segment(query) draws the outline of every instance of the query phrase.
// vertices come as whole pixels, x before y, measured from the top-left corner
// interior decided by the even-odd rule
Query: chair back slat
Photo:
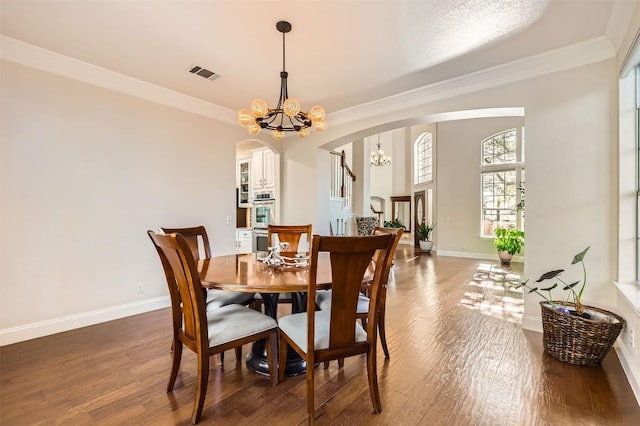
[[[205,258],[211,258],[211,252],[210,245],[205,226],[195,226],[197,227],[175,228],[171,228],[161,227],[162,231],[167,234],[176,233],[180,234],[185,240],[190,250],[195,261],[200,260],[200,247],[202,247]]]
[[[367,269],[371,264],[375,250],[350,253],[331,253],[332,287],[331,322],[338,324],[355,324],[358,299],[363,279]],[[355,342],[355,327],[336,327],[332,326],[330,332],[330,346],[335,347],[351,345]]]
[[[196,265],[190,248],[184,237],[180,234],[175,233],[162,235],[147,231],[157,250],[163,265],[172,303],[172,311],[174,319],[174,327],[181,327],[184,337],[194,346],[208,345],[208,334],[205,307],[206,302]],[[181,321],[176,325],[176,318],[179,314]]]
[[[297,253],[302,235],[306,235],[307,244],[310,246],[311,242],[312,226],[311,224],[307,225],[269,225],[267,232],[267,243],[270,248],[275,244],[276,235],[279,242],[286,242],[289,244],[286,250],[286,253]]]

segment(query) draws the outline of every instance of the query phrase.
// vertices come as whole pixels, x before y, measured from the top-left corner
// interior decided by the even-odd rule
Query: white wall
[[[373,145],[369,143],[369,138],[358,138],[352,142],[352,171],[357,178],[353,181],[352,190],[352,212],[353,216],[372,216],[370,209],[370,199],[372,179],[370,171],[370,153]],[[355,229],[355,223],[354,221],[352,228]]]
[[[410,127],[396,129],[391,132],[392,141],[392,155],[395,160],[393,164],[392,191],[392,196],[401,196],[410,195],[411,185],[411,167],[412,151],[410,148],[411,143],[410,138]]]
[[[303,140],[297,138],[289,138],[283,144],[283,153],[280,158],[281,166],[281,208],[280,221],[284,224],[312,224],[314,233],[329,233],[329,207],[328,202],[330,194],[330,173],[317,174],[318,170],[330,169],[330,155],[327,151],[319,150],[314,146],[307,144],[307,139]],[[322,209],[322,217],[327,219],[321,222],[317,220],[317,212]],[[326,200],[321,206],[318,205],[318,199]]]
[[[452,252],[459,255],[478,256],[492,256],[498,259],[492,238],[482,238],[480,226],[481,203],[480,188],[481,141],[501,131],[524,126],[524,117],[501,117],[499,118],[471,119],[442,122],[438,124],[438,146],[436,162],[439,166],[437,173],[438,196],[436,200],[437,210],[438,252]],[[520,255],[524,255],[524,250]]]
[[[531,80],[532,93],[525,105],[527,184],[526,228],[527,258],[525,272],[527,276],[534,278],[551,269],[562,269],[568,266],[574,255],[586,247],[591,246],[585,262],[589,272],[589,283],[584,294],[584,302],[615,311],[615,292],[611,283],[615,273],[616,219],[611,207],[617,203],[617,194],[610,190],[617,177],[617,169],[612,166],[617,155],[616,142],[617,137],[616,114],[618,108],[617,87],[617,74],[614,61],[607,61],[589,66]],[[525,326],[528,318],[539,317],[538,298],[525,297]],[[567,279],[572,276],[568,270]]]
[[[103,319],[120,314],[117,307],[125,305],[130,313],[138,304],[168,295],[160,261],[145,231],[163,226],[206,225],[215,254],[234,253],[234,223],[226,225],[226,216],[235,217],[235,142],[244,137],[242,129],[209,119],[11,63],[1,61],[1,107],[0,229],[0,335],[3,344],[9,342],[17,328],[48,321],[48,331],[59,331],[69,325],[86,325],[78,318],[101,309]],[[136,293],[137,282],[145,282],[145,293]]]
[[[368,137],[370,152],[374,152],[377,148],[378,136],[380,139],[381,148],[387,156],[391,157],[391,163],[383,166],[374,166],[369,163],[367,168],[365,169],[365,173],[370,173],[370,195],[380,197],[385,200],[385,210],[383,220],[392,220],[390,196],[398,195],[393,193],[394,177],[397,171],[405,167],[403,158],[396,158],[395,153],[399,141],[394,139],[394,132],[389,131]],[[368,206],[363,216],[376,216]]]

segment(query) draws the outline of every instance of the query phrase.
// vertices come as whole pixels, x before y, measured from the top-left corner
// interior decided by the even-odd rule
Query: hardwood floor
[[[316,373],[316,407],[326,401],[317,425],[638,425],[640,410],[613,350],[600,367],[575,367],[543,355],[541,334],[521,330],[522,301],[518,294],[501,285],[517,278],[491,262],[416,254],[412,248],[401,245],[397,252],[394,275],[387,297],[387,335],[391,358],[386,362],[379,348],[379,381],[384,412],[374,415],[368,391],[364,356],[346,359],[343,371],[333,361],[327,371],[320,367]],[[195,390],[196,356],[186,350],[174,392],[165,393],[170,367],[170,311],[165,309],[0,348],[0,424],[4,426],[48,424],[157,425],[189,424]],[[288,378],[273,388],[268,379],[248,371],[244,364],[236,364],[233,351],[226,352],[224,368],[213,365],[201,424],[240,425],[305,425],[305,377]]]

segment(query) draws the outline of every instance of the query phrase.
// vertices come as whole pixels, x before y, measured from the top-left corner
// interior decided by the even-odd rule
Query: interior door
[[[426,213],[425,194],[425,190],[414,192],[414,203],[415,207],[414,212],[414,229],[418,229],[419,224],[426,220]],[[417,236],[414,232],[414,244],[416,247],[419,245]]]

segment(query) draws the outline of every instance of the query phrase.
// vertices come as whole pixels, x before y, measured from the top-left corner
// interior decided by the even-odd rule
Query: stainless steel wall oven
[[[256,194],[252,202],[252,217],[253,239],[253,251],[267,251],[267,228],[269,224],[275,224],[276,218],[276,201],[272,192],[268,191]]]

